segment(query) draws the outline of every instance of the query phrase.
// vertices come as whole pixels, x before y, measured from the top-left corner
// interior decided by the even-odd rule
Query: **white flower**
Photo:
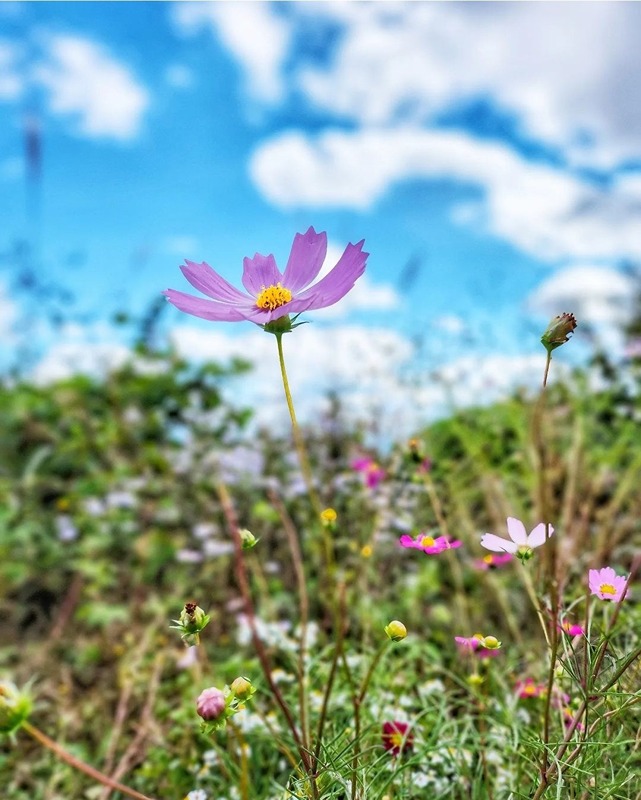
[[[543,545],[548,537],[553,534],[554,530],[553,526],[540,523],[535,526],[528,536],[523,522],[513,517],[507,517],[507,525],[510,541],[490,533],[486,533],[481,540],[481,545],[492,552],[504,552],[523,555],[530,552],[533,548]]]

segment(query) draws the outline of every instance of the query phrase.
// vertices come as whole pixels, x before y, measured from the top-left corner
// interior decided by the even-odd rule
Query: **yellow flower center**
[[[290,290],[281,286],[280,282],[275,285],[267,287],[263,287],[256,300],[257,307],[266,310],[271,311],[282,306],[291,301],[292,295]]]
[[[393,747],[400,749],[403,747],[404,741],[404,735],[399,732],[393,732],[390,737],[390,741]]]
[[[537,687],[533,684],[527,684],[527,685],[523,687],[523,693],[528,695],[532,695],[536,694],[537,690]]]
[[[615,595],[616,591],[614,586],[610,584],[604,583],[605,584],[601,584],[600,589],[601,593],[606,594]]]
[[[373,548],[368,543],[361,548],[361,556],[365,558],[369,558],[372,556],[373,552]]]
[[[492,555],[488,555],[484,557],[483,556],[483,560],[486,564],[491,565],[493,564],[494,558]]]
[[[429,536],[424,536],[421,540],[421,546],[426,547],[433,547],[435,543],[435,539]]]

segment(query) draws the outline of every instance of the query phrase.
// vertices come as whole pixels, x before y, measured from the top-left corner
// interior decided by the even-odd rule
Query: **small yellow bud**
[[[231,684],[230,688],[234,695],[240,700],[244,700],[251,696],[253,689],[251,682],[246,678],[242,676],[238,676]]]
[[[484,678],[479,673],[475,672],[469,675],[467,679],[470,686],[475,687],[480,686],[484,682]]]
[[[19,691],[15,684],[7,680],[0,680],[0,733],[10,733],[18,729],[28,717],[31,711],[32,705],[30,697],[24,692]]]
[[[407,630],[405,625],[401,622],[397,620],[393,620],[384,628],[385,632],[390,639],[395,642],[403,640],[407,635]]]
[[[322,522],[326,525],[332,525],[336,522],[337,518],[337,512],[332,508],[326,508],[321,512],[320,517]]]
[[[485,648],[490,650],[499,649],[502,643],[495,637],[490,635],[491,636],[486,636],[482,638],[482,644]]]
[[[364,558],[369,558],[371,557],[373,553],[373,549],[371,545],[367,544],[361,548],[361,556]]]

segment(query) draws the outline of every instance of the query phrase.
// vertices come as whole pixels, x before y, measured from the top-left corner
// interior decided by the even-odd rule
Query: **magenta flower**
[[[333,305],[352,289],[356,280],[363,274],[368,253],[362,252],[363,240],[355,245],[349,244],[333,269],[317,283],[310,285],[317,276],[325,258],[327,247],[326,233],[317,233],[311,226],[306,233],[295,235],[290,254],[284,273],[279,272],[273,255],[264,256],[256,253],[253,258],[245,257],[242,280],[246,293],[237,289],[205,263],[186,262],[180,269],[192,286],[207,296],[207,300],[172,289],[163,292],[170,302],[182,311],[207,320],[232,322],[248,320],[262,326],[289,315]]]
[[[449,540],[446,536],[441,536],[434,538],[426,534],[420,534],[415,538],[405,534],[400,537],[399,541],[402,547],[409,548],[419,549],[428,554],[438,554],[446,550],[459,548],[463,543],[459,540]]]
[[[413,744],[413,736],[410,725],[406,723],[398,721],[389,721],[383,723],[382,730],[382,740],[384,748],[390,752],[395,756],[412,748]]]
[[[568,620],[564,620],[558,627],[560,631],[572,637],[586,634],[582,626],[578,624],[572,623]]]
[[[533,548],[543,545],[548,537],[554,533],[554,527],[540,523],[527,535],[524,523],[514,517],[507,517],[507,524],[509,540],[502,538],[490,533],[485,533],[481,540],[481,545],[487,549],[496,552],[504,552],[513,554],[524,561],[531,557]]]
[[[365,483],[367,487],[373,489],[386,477],[386,472],[374,459],[367,457],[354,460],[351,465],[354,470],[362,473]]]
[[[592,594],[598,596],[600,599],[618,602],[622,600],[627,592],[626,588],[628,579],[624,576],[618,576],[612,567],[605,567],[599,570],[589,569],[589,588]]]
[[[473,563],[476,569],[483,571],[486,571],[490,569],[494,569],[512,561],[513,556],[507,552],[503,554],[489,554],[479,559],[475,559]]]

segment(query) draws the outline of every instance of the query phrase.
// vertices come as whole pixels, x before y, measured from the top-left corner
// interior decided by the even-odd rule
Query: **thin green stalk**
[[[275,334],[277,342],[279,362],[283,386],[291,422],[294,441],[298,454],[302,473],[314,511],[319,516],[323,509],[322,505],[313,483],[313,478],[309,460],[304,441],[296,415],[285,364],[282,342],[282,333]]]

